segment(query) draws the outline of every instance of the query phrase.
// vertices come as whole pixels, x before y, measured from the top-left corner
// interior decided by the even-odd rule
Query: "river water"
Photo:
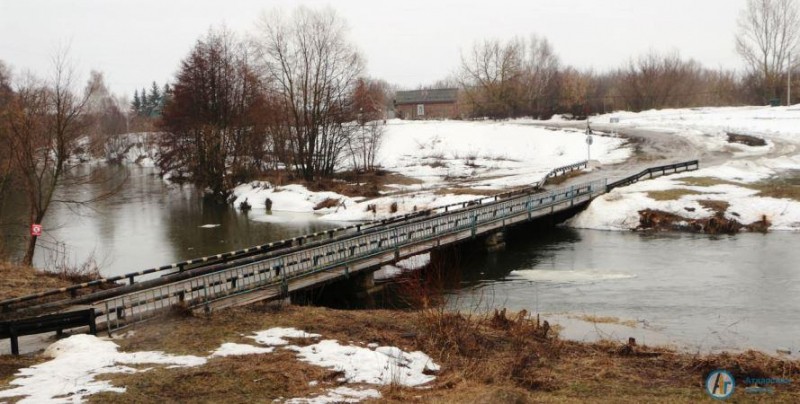
[[[714,237],[705,235],[592,231],[559,228],[544,230],[523,230],[512,233],[505,251],[481,256],[463,263],[460,285],[449,293],[450,304],[466,309],[502,307],[546,314],[547,318],[566,326],[562,333],[573,339],[619,338],[636,337],[639,343],[672,344],[688,350],[713,351],[753,347],[771,353],[788,348],[796,358],[800,342],[800,233],[744,234]],[[104,275],[116,275],[295,236],[343,225],[321,222],[306,214],[251,212],[244,214],[230,207],[206,203],[194,188],[164,184],[154,169],[133,167],[102,168],[117,181],[62,189],[58,198],[87,199],[114,187],[115,183],[127,178],[121,192],[83,208],[54,205],[44,223],[45,233],[35,263],[41,267],[53,265],[52,251],[68,251],[70,261],[77,264],[94,255]],[[27,228],[18,195],[6,195],[2,232],[7,248],[21,249]],[[586,316],[617,317],[621,323],[585,323]]]
[[[772,354],[789,349],[796,359],[800,343],[800,234],[783,232],[713,236],[691,234],[615,232],[555,228],[543,234],[526,234],[518,232],[510,238],[505,252],[482,256],[465,263],[460,290],[450,295],[451,303],[463,309],[489,309],[498,307],[542,313],[565,326],[569,338],[591,340],[606,338],[625,340],[632,335],[639,343],[668,344],[692,351],[710,352],[755,348]],[[629,325],[596,323],[594,317],[616,317]]]
[[[201,193],[191,186],[168,185],[158,177],[156,168],[128,167],[100,167],[101,172],[110,180],[58,190],[57,199],[86,200],[118,188],[119,183],[124,181],[124,185],[111,197],[82,206],[55,204],[47,214],[43,226],[45,231],[35,255],[35,267],[49,268],[59,261],[78,266],[91,257],[98,263],[102,274],[107,276],[124,274],[176,262],[257,245],[340,226],[340,224],[315,221],[312,214],[251,212],[242,213],[230,206],[223,206],[203,200]],[[8,249],[22,251],[28,224],[19,219],[24,217],[20,196],[10,194],[5,203],[2,232]]]

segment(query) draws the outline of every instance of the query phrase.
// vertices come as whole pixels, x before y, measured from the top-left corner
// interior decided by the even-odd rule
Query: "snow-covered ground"
[[[456,187],[480,190],[500,190],[534,184],[554,168],[585,160],[587,155],[585,136],[582,131],[571,129],[551,130],[535,124],[531,120],[491,121],[417,121],[391,120],[385,125],[386,133],[375,162],[385,170],[411,178],[419,183],[410,185],[386,184],[392,191],[381,197],[368,200],[361,198],[350,198],[330,192],[312,192],[299,185],[277,187],[261,182],[240,185],[234,190],[235,206],[246,200],[253,208],[253,212],[263,212],[265,199],[271,199],[273,211],[317,212],[322,220],[335,221],[362,221],[379,219],[412,212],[416,209],[427,209],[477,199],[479,195],[442,193],[442,189]],[[608,136],[596,136],[592,148],[592,159],[597,164],[610,164],[625,161],[631,154],[631,149],[625,145],[625,140]],[[338,201],[335,207],[313,210],[316,205],[327,199]],[[254,220],[270,221],[275,219],[270,215],[254,214]],[[368,205],[375,205],[375,212],[367,210]]]
[[[765,218],[772,223],[771,230],[800,230],[800,200],[759,196],[758,185],[785,176],[791,170],[800,170],[800,104],[790,107],[744,107],[655,110],[638,113],[620,112],[592,118],[592,122],[620,129],[640,129],[661,132],[665,136],[675,136],[687,140],[697,149],[697,155],[708,156],[700,160],[702,170],[645,181],[617,189],[595,200],[588,209],[571,220],[569,224],[573,227],[612,230],[627,230],[636,228],[639,224],[638,211],[645,209],[660,210],[690,219],[708,218],[716,213],[702,206],[700,201],[707,200],[728,202],[729,206],[725,214],[726,218],[748,224]],[[757,137],[766,140],[765,146],[751,146],[728,142],[728,133]],[[684,190],[673,200],[657,200],[647,195],[649,191]],[[612,117],[619,118],[619,124],[607,125]]]
[[[145,372],[152,368],[132,367],[125,365],[161,365],[169,368],[202,366],[209,360],[220,357],[248,355],[267,355],[279,348],[296,352],[298,360],[314,365],[342,372],[343,377],[334,384],[347,383],[353,385],[327,388],[323,383],[317,396],[288,400],[295,403],[316,403],[355,402],[369,398],[381,398],[380,391],[366,386],[372,385],[379,386],[394,384],[419,387],[436,379],[430,374],[439,370],[438,366],[423,352],[406,352],[396,347],[372,345],[341,344],[335,340],[323,340],[307,345],[290,345],[292,339],[315,340],[322,336],[291,328],[273,328],[253,333],[250,337],[260,345],[224,343],[207,357],[170,355],[162,352],[119,352],[119,346],[111,341],[89,335],[75,335],[52,344],[43,354],[52,360],[31,367],[21,369],[10,383],[13,387],[0,391],[0,398],[23,397],[19,403],[72,403],[81,402],[90,395],[102,392],[125,393],[125,386],[114,386],[109,380],[96,380],[97,376],[108,374]],[[321,385],[319,381],[312,381],[309,386]]]

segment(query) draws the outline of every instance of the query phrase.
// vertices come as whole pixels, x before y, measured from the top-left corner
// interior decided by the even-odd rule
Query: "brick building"
[[[458,99],[459,91],[457,88],[445,88],[443,89],[417,90],[411,91],[398,91],[395,97],[394,104],[396,116],[403,119],[456,119],[461,118]]]

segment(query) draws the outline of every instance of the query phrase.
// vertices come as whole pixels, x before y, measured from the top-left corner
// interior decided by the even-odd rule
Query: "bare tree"
[[[738,23],[738,32],[736,36],[736,49],[746,63],[749,70],[761,78],[760,93],[766,99],[778,97],[781,93],[780,77],[790,53],[800,50],[800,11],[797,0],[748,0],[746,8],[742,11]]]
[[[6,147],[0,147],[0,213],[2,213],[3,197],[10,182],[12,165],[13,161],[11,153],[11,148],[7,146],[10,144],[10,129],[8,125],[8,116],[13,98],[13,91],[11,87],[11,73],[9,68],[0,59],[0,145],[6,145]]]
[[[262,15],[258,25],[258,31],[253,41],[265,82],[273,96],[281,103],[285,127],[282,132],[288,144],[284,146],[292,155],[288,164],[307,180],[332,175],[342,156],[349,137],[355,128],[345,122],[352,121],[354,113],[350,104],[352,90],[363,69],[362,57],[346,36],[346,24],[332,9],[314,10],[298,6],[289,17],[280,12]]]
[[[556,105],[558,96],[556,86],[556,80],[559,67],[559,61],[547,39],[532,35],[529,40],[517,38],[504,42],[497,40],[486,40],[473,46],[470,53],[462,56],[459,78],[460,84],[464,91],[464,98],[473,116],[483,116],[493,118],[504,118],[525,115],[541,115]]]
[[[75,92],[75,74],[67,59],[67,54],[65,50],[53,57],[53,75],[47,83],[29,76],[17,90],[11,108],[8,121],[10,129],[10,148],[17,171],[20,177],[21,188],[27,199],[29,206],[29,223],[41,223],[54,200],[54,193],[57,187],[62,184],[70,168],[69,160],[75,149],[86,125],[84,114],[90,97],[95,89],[91,87],[87,88],[81,96]],[[30,236],[23,260],[23,264],[28,265],[32,263],[37,240],[37,236]]]
[[[637,111],[654,108],[673,107],[690,105],[694,103],[692,99],[700,87],[700,79],[702,70],[699,64],[693,60],[683,60],[677,52],[662,54],[652,51],[628,63],[627,67],[618,72],[616,90],[629,109]]]
[[[517,38],[506,43],[496,40],[486,40],[481,43],[476,43],[469,54],[462,57],[460,78],[467,102],[470,106],[473,115],[494,118],[507,118],[516,114],[523,98],[522,85],[525,65],[524,54],[525,42]]]
[[[161,153],[158,163],[163,172],[177,171],[186,175],[197,185],[208,190],[213,197],[220,201],[224,201],[235,184],[250,179],[255,171],[260,170],[265,148],[265,131],[263,119],[266,102],[260,83],[249,63],[248,49],[226,29],[209,32],[204,39],[198,41],[188,57],[182,62],[172,94],[164,109],[161,125],[165,132],[161,139]]]

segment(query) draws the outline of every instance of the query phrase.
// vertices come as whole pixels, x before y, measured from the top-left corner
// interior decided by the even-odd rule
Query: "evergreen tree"
[[[138,90],[135,90],[135,91],[132,104],[133,110],[136,114],[140,114],[141,109],[142,105],[139,95]]]
[[[152,117],[160,116],[161,112],[161,108],[162,96],[159,87],[155,81],[153,81],[148,99],[149,114],[148,115]]]
[[[149,100],[147,96],[146,90],[143,88],[140,94],[141,102],[141,106],[139,111],[137,111],[138,114],[144,116],[149,115],[148,107],[149,103]]]

